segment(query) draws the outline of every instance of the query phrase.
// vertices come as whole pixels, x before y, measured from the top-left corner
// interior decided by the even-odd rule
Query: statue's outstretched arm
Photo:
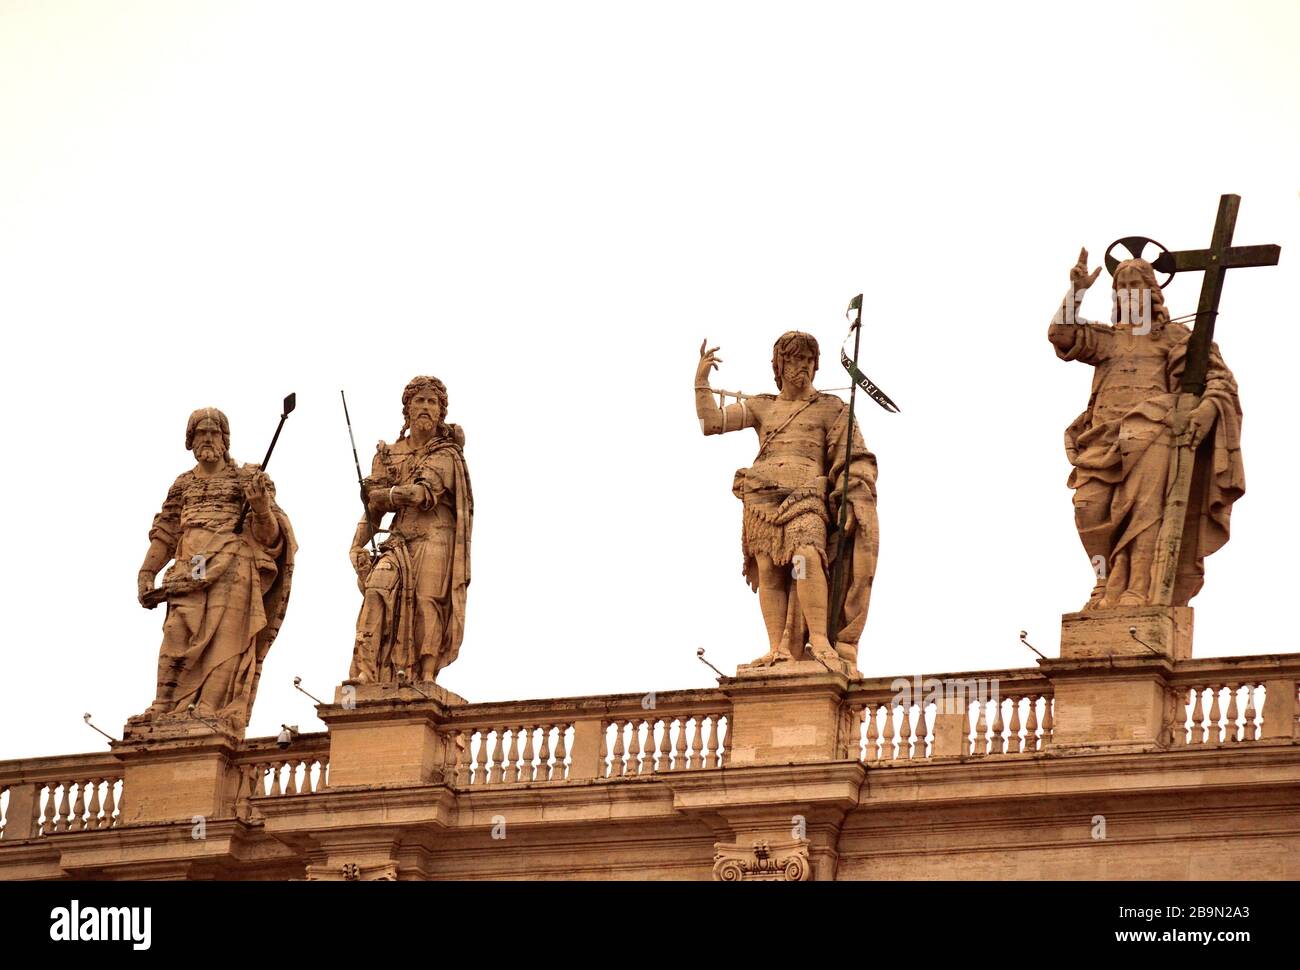
[[[723,408],[713,401],[715,392],[709,385],[710,370],[716,369],[722,359],[716,357],[717,346],[707,350],[707,339],[700,347],[700,358],[695,376],[695,397],[697,414],[703,435],[719,434],[757,426],[757,420],[751,405],[738,395],[738,402]]]

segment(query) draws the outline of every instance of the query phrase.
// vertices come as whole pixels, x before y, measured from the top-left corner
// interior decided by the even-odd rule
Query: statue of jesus
[[[1088,271],[1086,248],[1070,272],[1070,289],[1047,333],[1059,359],[1080,361],[1094,367],[1091,395],[1086,408],[1065,431],[1065,448],[1073,469],[1069,479],[1080,539],[1095,568],[1096,582],[1084,610],[1145,606],[1153,604],[1157,542],[1165,510],[1171,455],[1180,421],[1187,420],[1196,457],[1172,599],[1173,606],[1186,606],[1204,583],[1204,558],[1227,543],[1232,505],[1245,491],[1244,472],[1240,450],[1242,413],[1235,379],[1223,361],[1216,343],[1211,345],[1204,395],[1185,420],[1176,407],[1191,329],[1170,319],[1152,264],[1139,258],[1119,262],[1114,272],[1112,324],[1089,322],[1076,317],[1073,310],[1101,270]]]

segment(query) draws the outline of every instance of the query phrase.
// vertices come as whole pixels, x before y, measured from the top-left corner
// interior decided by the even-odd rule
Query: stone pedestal
[[[358,684],[346,681],[335,690],[335,704],[320,707],[317,712],[330,731],[330,789],[364,786],[400,787],[441,782],[450,759],[447,739],[438,729],[449,720],[451,707],[466,703],[464,699],[434,684]]]
[[[841,708],[849,680],[845,674],[831,671],[817,660],[780,663],[774,667],[740,666],[734,679],[723,680],[723,688],[733,701],[731,747],[728,765],[733,766],[836,760],[840,748]]]
[[[1122,656],[1143,657],[1161,656],[1174,660],[1189,660],[1192,655],[1193,609],[1189,607],[1156,607],[1152,606],[1078,612],[1062,615],[1060,654],[1062,661]]]
[[[190,822],[199,817],[208,820],[233,816],[240,775],[234,763],[239,742],[227,735],[208,730],[206,734],[145,741],[138,740],[114,742],[112,748],[123,764],[123,805],[119,824],[127,825],[150,822]]]
[[[1142,657],[1044,661],[1039,665],[1052,682],[1054,694],[1054,730],[1052,744],[1053,749],[1082,748],[1146,750],[1167,746],[1169,742],[1166,731],[1169,690],[1168,679],[1173,669],[1172,661],[1149,655]]]

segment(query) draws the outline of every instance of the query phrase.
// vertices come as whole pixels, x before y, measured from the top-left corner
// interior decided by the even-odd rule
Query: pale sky
[[[0,303],[6,346],[0,389],[10,550],[0,561],[7,619],[0,759],[103,749],[82,713],[113,734],[152,701],[163,613],[139,608],[134,587],[151,520],[174,477],[194,463],[182,445],[188,413],[212,404],[230,415],[236,459],[260,461],[287,392],[299,397],[269,470],[301,545],[287,621],[265,665],[249,734],[323,727],[291,678],[325,699],[347,674],[359,595],[346,553],[360,505],[338,390],[346,387],[363,461],[401,428],[400,390],[413,374],[437,374],[450,387],[450,419],[464,425],[476,504],[466,640],[439,683],[475,702],[712,686],[696,647],[727,672],[767,651],[757,600],[740,575],[740,507],[730,481],[757,451],[754,433],[701,437],[690,391],[700,340],[722,345],[715,387],[772,392],[771,344],[786,329],[807,329],[822,341],[821,388],[848,384],[837,360],[848,299],[865,290],[862,367],[903,409],[893,416],[858,398],[863,431],[880,464],[881,557],[859,665],[866,675],[911,675],[1032,665],[1017,632],[1054,657],[1061,616],[1085,603],[1093,575],[1074,528],[1061,433],[1086,404],[1092,368],[1056,360],[1045,333],[1081,244],[1097,264],[1111,239],[1138,233],[1178,250],[1207,246],[1221,192],[1243,196],[1235,242],[1281,244],[1280,266],[1229,272],[1216,337],[1241,386],[1247,489],[1196,606],[1196,657],[1297,651],[1291,614],[1300,519],[1294,495],[1300,163],[1300,13],[1292,3],[899,4],[0,2]],[[1194,311],[1201,274],[1186,274],[1165,293],[1174,316]],[[1082,311],[1105,320],[1107,276]]]

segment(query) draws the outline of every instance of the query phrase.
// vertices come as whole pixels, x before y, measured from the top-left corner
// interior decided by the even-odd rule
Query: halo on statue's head
[[[1125,261],[1114,255],[1115,247],[1122,247],[1128,253],[1131,260],[1144,260],[1156,270],[1167,275],[1163,282],[1155,283],[1161,290],[1165,289],[1175,276],[1172,257],[1167,247],[1151,238],[1139,236],[1129,236],[1115,240],[1107,248],[1104,261],[1107,270],[1113,278],[1117,273],[1120,265]],[[1154,259],[1146,260],[1144,255],[1148,246],[1155,246],[1160,252]]]

